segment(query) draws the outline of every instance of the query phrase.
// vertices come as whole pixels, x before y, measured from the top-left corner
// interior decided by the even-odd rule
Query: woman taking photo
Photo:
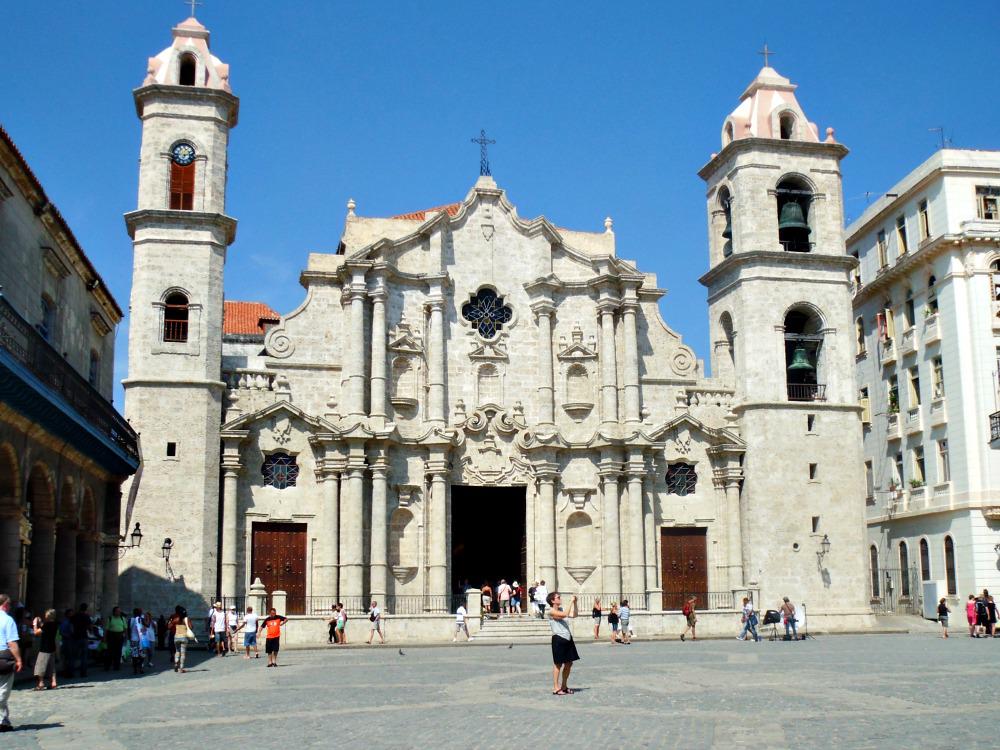
[[[577,615],[577,597],[573,595],[568,612],[562,609],[561,602],[561,595],[557,592],[550,592],[545,600],[549,607],[550,625],[552,632],[553,678],[553,695],[570,695],[574,692],[567,685],[573,662],[579,659],[578,654],[567,619]]]

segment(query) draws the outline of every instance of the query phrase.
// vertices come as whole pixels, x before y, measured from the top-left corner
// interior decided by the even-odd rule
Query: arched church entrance
[[[466,584],[479,589],[486,581],[495,592],[500,579],[504,579],[509,583],[517,580],[527,589],[526,486],[493,487],[453,485],[451,489],[452,582],[455,590]]]

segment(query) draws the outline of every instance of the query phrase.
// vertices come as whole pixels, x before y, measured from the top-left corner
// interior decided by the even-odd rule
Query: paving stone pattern
[[[955,637],[947,641],[926,634],[830,637],[801,643],[681,642],[638,642],[630,646],[583,643],[572,683],[580,692],[570,697],[551,696],[549,646],[459,646],[405,649],[401,657],[396,646],[282,652],[280,669],[265,669],[265,661],[197,657],[190,673],[162,672],[107,681],[70,681],[56,692],[36,693],[22,687],[12,697],[13,718],[22,730],[3,735],[2,748],[59,748],[216,747],[251,742],[255,747],[426,748],[441,745],[474,748],[545,746],[555,740],[566,747],[637,748],[780,748],[993,747],[1000,703],[995,689],[1000,642]]]

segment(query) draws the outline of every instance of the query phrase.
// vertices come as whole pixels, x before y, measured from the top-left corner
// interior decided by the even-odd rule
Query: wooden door
[[[287,594],[287,611],[279,614],[304,614],[306,590],[306,549],[307,529],[306,524],[286,523],[254,523],[252,530],[251,580],[259,577],[269,594],[276,590],[284,590]]]
[[[698,608],[706,608],[708,603],[707,548],[706,528],[662,528],[661,533],[661,557],[663,592],[663,610],[680,610],[688,596],[696,595]]]

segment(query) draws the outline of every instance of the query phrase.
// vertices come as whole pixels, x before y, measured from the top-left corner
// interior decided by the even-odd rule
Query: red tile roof
[[[265,323],[277,323],[280,319],[280,315],[266,304],[258,302],[238,301],[224,301],[223,335],[262,335],[265,330]]]
[[[389,217],[394,219],[415,220],[424,221],[428,212],[443,211],[447,212],[448,216],[455,216],[458,212],[462,204],[458,202],[413,212]]]

